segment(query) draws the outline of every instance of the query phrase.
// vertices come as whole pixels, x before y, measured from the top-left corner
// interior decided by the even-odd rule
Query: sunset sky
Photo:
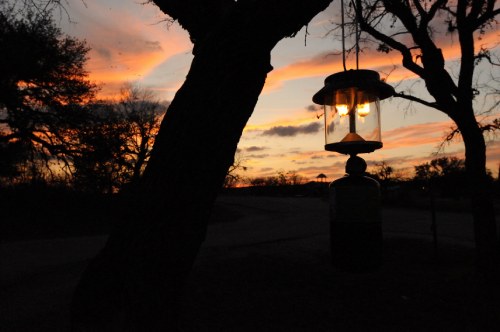
[[[326,32],[333,27],[330,21],[338,12],[337,1],[324,12],[315,17],[308,27],[308,36],[305,44],[305,28],[294,37],[281,41],[273,51],[272,62],[274,69],[268,76],[264,90],[240,141],[240,154],[248,170],[240,174],[249,177],[275,175],[278,170],[294,171],[313,181],[320,172],[326,174],[329,180],[342,176],[346,156],[324,150],[323,118],[317,119],[318,111],[307,110],[313,94],[323,86],[323,81],[326,76],[342,70],[339,41],[335,41],[333,36],[326,36]],[[184,80],[192,59],[192,46],[187,33],[176,24],[167,27],[162,14],[154,5],[140,5],[141,1],[105,0],[72,0],[67,7],[71,23],[64,16],[58,21],[64,32],[72,36],[86,40],[91,49],[88,69],[91,79],[102,86],[101,98],[113,98],[125,82],[137,83],[156,92],[160,100],[171,100]],[[398,170],[405,171],[413,170],[413,166],[436,157],[437,147],[452,125],[450,118],[436,110],[413,104],[410,108],[407,101],[393,98],[382,102],[382,132],[383,148],[363,157],[370,164],[384,160]],[[400,92],[409,89],[422,98],[430,100],[424,89],[423,83],[418,81],[407,70],[394,68],[402,62],[395,52],[384,54],[364,50],[360,57],[360,68],[375,70]],[[500,137],[489,137],[488,142],[488,166],[496,178],[500,161]],[[456,59],[458,55],[458,40],[447,34],[440,45],[447,59]],[[445,147],[443,155],[455,155],[463,159],[463,143],[459,140]],[[481,45],[492,47],[498,43],[499,31],[494,29],[482,38]],[[490,73],[478,67],[479,79],[486,79]],[[457,65],[450,61],[450,69],[456,72]],[[499,109],[490,118],[499,117]],[[499,46],[492,50],[499,54]],[[500,76],[498,66],[495,75]]]

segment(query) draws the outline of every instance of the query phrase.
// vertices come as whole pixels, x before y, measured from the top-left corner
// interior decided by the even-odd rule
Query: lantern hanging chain
[[[360,34],[361,32],[359,28],[357,16],[358,14],[356,4],[353,0],[351,0],[351,5],[353,6],[355,15],[354,14],[355,36],[355,50],[356,70],[360,69],[359,68],[359,59],[360,47],[359,49]],[[344,0],[341,0],[341,21],[342,43],[342,58],[344,71],[347,71],[346,64],[346,58],[345,35],[345,27]],[[360,5],[359,0],[357,5]]]
[[[357,16],[358,12],[355,4],[353,0],[352,3],[355,13],[354,19],[355,29],[355,42],[356,62],[356,70],[360,69],[359,68],[359,47],[360,33]]]
[[[347,71],[346,66],[346,61],[345,38],[345,30],[344,11],[344,0],[341,0],[341,22],[342,42],[342,55],[343,65],[344,71]]]

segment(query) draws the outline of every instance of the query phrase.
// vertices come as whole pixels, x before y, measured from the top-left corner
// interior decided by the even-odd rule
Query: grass
[[[435,258],[431,242],[416,238],[389,237],[384,240],[384,264],[376,271],[365,273],[349,273],[331,267],[328,249],[328,235],[270,241],[242,246],[216,246],[203,248],[194,267],[186,288],[186,294],[182,307],[181,331],[435,331],[500,331],[500,292],[498,282],[488,281],[474,271],[474,252],[473,248],[440,241],[439,258]],[[2,294],[16,301],[15,307],[24,310],[23,314],[6,317],[10,325],[0,325],[0,331],[66,331],[68,306],[71,293],[86,262],[76,262],[65,266],[54,266],[37,275],[29,274],[11,287],[3,288]],[[106,233],[106,211],[100,211],[98,206],[104,202],[83,200],[69,209],[63,208],[72,201],[61,199],[51,203],[54,196],[47,195],[43,197],[38,195],[26,200],[30,205],[9,205],[5,199],[2,206],[24,217],[16,224],[9,224],[10,239],[70,236]],[[212,221],[220,229],[241,218],[242,210],[216,204]],[[47,218],[50,204],[61,207],[55,210],[60,217]],[[101,217],[88,221],[82,211]]]
[[[188,287],[188,292],[184,306],[183,331],[440,331],[498,331],[500,327],[500,308],[498,283],[488,283],[473,270],[473,250],[469,248],[447,245],[440,246],[440,260],[434,260],[431,243],[421,240],[402,238],[392,238],[385,241],[384,264],[379,270],[368,273],[347,273],[330,267],[329,255],[318,249],[307,248],[306,243],[278,243],[261,245],[244,251],[206,253],[208,258],[201,257],[195,268]]]

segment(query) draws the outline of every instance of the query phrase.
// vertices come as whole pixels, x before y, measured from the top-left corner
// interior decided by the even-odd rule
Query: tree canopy
[[[80,119],[82,107],[96,95],[97,87],[87,79],[87,73],[84,68],[89,49],[84,42],[65,35],[53,23],[50,12],[28,10],[20,12],[12,5],[2,1],[0,15],[0,98],[0,145],[14,156],[12,161],[29,161],[33,163],[43,161],[46,165],[58,158],[63,159],[69,148],[65,143],[65,136]]]

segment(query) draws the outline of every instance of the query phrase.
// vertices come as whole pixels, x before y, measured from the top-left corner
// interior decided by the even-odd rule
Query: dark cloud
[[[344,161],[340,161],[333,163],[331,166],[331,167],[336,168],[345,169],[345,166],[346,162]]]
[[[245,147],[245,151],[250,152],[255,152],[262,151],[268,148],[265,147],[253,146],[250,147],[246,148]]]
[[[314,113],[318,112],[322,112],[322,107],[318,105],[311,104],[311,105],[306,106],[306,110],[309,112],[314,112]]]
[[[261,159],[269,157],[269,154],[257,154],[259,155],[254,154],[252,155],[248,155],[247,158]]]
[[[129,40],[125,42],[117,41],[117,45],[113,48],[114,47],[101,46],[97,45],[93,46],[93,50],[101,57],[108,61],[113,61],[114,56],[118,55],[129,54],[139,54],[144,53],[159,52],[163,51],[163,50],[159,41],[137,40]]]
[[[327,157],[328,158],[338,158],[339,156],[343,156],[341,155],[340,155],[337,153],[330,153],[332,154],[328,154]]]
[[[322,125],[318,122],[313,122],[308,124],[299,126],[277,126],[270,129],[266,130],[261,134],[264,136],[272,136],[291,137],[295,136],[299,134],[310,134],[317,133],[320,129]]]
[[[145,48],[150,51],[161,51],[163,50],[159,41],[145,41]]]
[[[261,172],[273,171],[275,169],[270,167],[264,167],[266,168],[261,168]]]
[[[313,159],[324,159],[324,156],[320,155],[314,155],[310,158]]]
[[[98,55],[102,57],[107,60],[111,60],[112,58],[112,54],[110,50],[106,48],[100,47],[94,47],[93,50],[98,53]]]

